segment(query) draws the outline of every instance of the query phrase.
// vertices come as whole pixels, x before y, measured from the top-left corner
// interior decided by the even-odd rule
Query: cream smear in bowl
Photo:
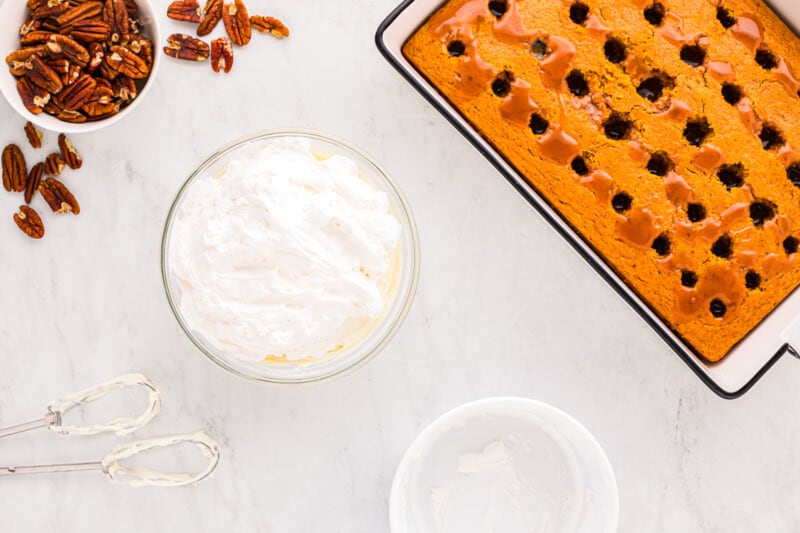
[[[292,383],[314,381],[334,376],[365,362],[386,344],[408,311],[416,286],[419,266],[418,240],[413,218],[404,197],[387,175],[361,151],[326,135],[303,131],[280,131],[256,135],[223,148],[201,165],[181,189],[169,214],[162,247],[162,271],[169,301],[181,326],[200,350],[226,369],[255,380]]]

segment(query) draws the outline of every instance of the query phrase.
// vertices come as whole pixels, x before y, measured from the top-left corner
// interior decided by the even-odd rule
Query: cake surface
[[[449,0],[407,41],[403,54],[494,147],[516,169],[698,355],[711,362],[719,361],[800,284],[797,252],[800,236],[800,133],[793,125],[800,115],[800,79],[793,70],[800,67],[800,40],[761,0],[673,0],[655,3],[649,0]]]

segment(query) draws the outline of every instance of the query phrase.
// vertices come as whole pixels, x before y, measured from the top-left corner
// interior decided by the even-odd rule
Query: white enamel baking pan
[[[797,357],[800,350],[800,291],[795,291],[721,361],[712,365],[701,358],[655,313],[571,227],[503,158],[414,67],[402,54],[402,46],[423,23],[443,4],[443,0],[406,0],[381,23],[376,35],[376,44],[383,55],[413,87],[417,89],[475,148],[485,156],[510,183],[595,269],[641,316],[711,389],[724,398],[735,398],[744,394],[787,352]],[[800,28],[800,2],[796,0],[773,0],[767,3],[797,32]]]

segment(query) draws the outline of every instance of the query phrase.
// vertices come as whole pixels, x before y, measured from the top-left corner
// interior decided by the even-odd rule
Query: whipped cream
[[[246,362],[314,360],[347,348],[361,340],[382,315],[393,291],[399,266],[400,223],[391,210],[388,197],[360,177],[357,164],[346,156],[316,157],[307,140],[297,137],[276,139],[243,147],[196,179],[185,194],[175,219],[169,250],[171,273],[180,285],[179,306],[188,326],[219,350]]]

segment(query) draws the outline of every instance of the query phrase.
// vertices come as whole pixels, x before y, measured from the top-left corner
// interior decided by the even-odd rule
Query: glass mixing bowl
[[[195,169],[177,193],[168,214],[163,234],[161,253],[162,277],[169,304],[180,326],[199,350],[219,366],[237,375],[253,381],[291,384],[315,382],[339,376],[364,364],[381,351],[400,327],[411,306],[418,282],[420,263],[419,238],[412,212],[400,188],[376,162],[358,148],[326,134],[305,130],[275,130],[260,133],[238,140],[220,148]],[[217,348],[193,328],[180,309],[181,289],[170,268],[170,247],[174,222],[180,216],[182,202],[198,177],[212,174],[240,150],[287,137],[300,137],[310,142],[312,152],[322,159],[338,154],[352,159],[358,165],[360,177],[376,189],[386,193],[392,210],[402,227],[399,248],[399,262],[394,289],[382,315],[361,340],[352,346],[309,362],[247,362]]]

